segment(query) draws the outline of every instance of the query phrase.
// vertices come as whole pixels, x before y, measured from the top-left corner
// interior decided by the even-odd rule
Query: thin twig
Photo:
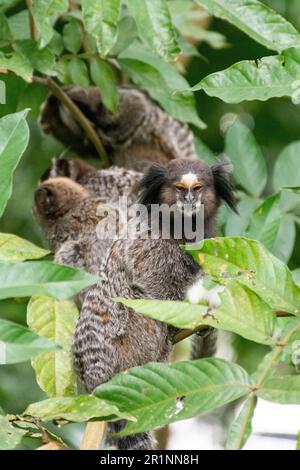
[[[36,29],[34,19],[32,13],[32,0],[26,0],[26,4],[28,9],[29,19],[29,23],[30,29],[31,39],[36,40],[37,38]]]
[[[85,132],[90,141],[92,142],[96,149],[102,161],[104,167],[108,167],[110,163],[108,156],[103,144],[91,123],[82,112],[78,107],[69,97],[63,90],[60,86],[56,84],[54,80],[49,76],[43,77],[38,77],[34,76],[33,81],[47,86],[50,90],[68,109],[71,112],[75,119]]]
[[[102,442],[106,427],[106,421],[92,421],[87,423],[83,438],[81,443],[80,450],[99,450]]]

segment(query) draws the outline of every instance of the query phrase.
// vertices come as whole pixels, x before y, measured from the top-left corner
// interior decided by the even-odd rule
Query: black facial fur
[[[217,195],[238,215],[238,211],[236,205],[236,199],[234,194],[233,187],[230,181],[228,171],[228,163],[220,163],[211,167],[213,173],[214,179],[214,185]]]
[[[154,204],[159,204],[160,200],[160,192],[162,188],[166,181],[166,175],[167,173],[166,168],[158,164],[152,165],[143,178],[140,184],[141,192],[140,199],[139,203],[148,206]]]

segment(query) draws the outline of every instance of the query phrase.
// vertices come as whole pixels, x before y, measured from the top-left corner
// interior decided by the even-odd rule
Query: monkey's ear
[[[160,192],[162,187],[166,181],[166,168],[161,165],[157,164],[153,164],[147,171],[142,179],[140,183],[140,203],[147,206],[153,204],[158,204],[160,200]]]
[[[222,162],[212,166],[212,170],[214,178],[214,184],[217,195],[236,213],[238,214],[237,206],[237,202],[235,196],[232,184],[231,184],[229,176],[231,172],[231,165],[227,162]]]

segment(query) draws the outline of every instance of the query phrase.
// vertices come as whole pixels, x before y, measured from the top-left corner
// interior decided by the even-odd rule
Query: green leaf
[[[20,261],[38,259],[42,258],[46,256],[51,252],[38,247],[30,242],[12,234],[0,233],[0,261]]]
[[[246,60],[237,63],[223,71],[217,72],[207,76],[191,89],[194,91],[202,89],[209,95],[217,97],[228,103],[239,103],[246,100],[259,100],[264,101],[274,97],[282,97],[287,96],[292,97],[295,103],[299,102],[299,94],[300,88],[299,84],[300,68],[300,49],[289,49],[280,55],[265,57],[259,60],[253,61]]]
[[[242,449],[250,436],[252,432],[252,421],[254,413],[257,403],[257,398],[255,395],[251,395],[243,404],[242,408],[239,414],[233,422],[230,428],[226,444],[226,448],[230,450],[238,450]]]
[[[69,71],[71,79],[73,83],[73,84],[77,85],[81,87],[85,90],[88,90],[89,84],[89,79],[87,66],[83,60],[74,57],[70,60],[69,65]]]
[[[26,409],[24,413],[39,418],[44,421],[62,419],[74,422],[85,422],[94,418],[103,418],[110,419],[118,417],[128,417],[128,415],[121,414],[116,406],[108,404],[103,400],[101,400],[92,395],[82,395],[75,397],[64,397],[52,398],[32,404]]]
[[[6,417],[0,415],[0,450],[10,450],[15,448],[20,442],[22,438],[27,431],[25,430],[19,429],[11,425]]]
[[[35,26],[38,32],[39,44],[41,48],[45,47],[49,43],[53,36],[54,32],[52,25],[54,19],[61,14],[65,13],[68,9],[69,4],[68,0],[34,0],[32,6],[32,14],[34,18]]]
[[[258,200],[248,197],[248,195],[243,195],[243,198],[237,203],[238,215],[232,211],[230,211],[226,219],[225,231],[225,235],[229,237],[236,236],[244,236],[247,228],[250,222],[252,214],[257,208],[261,204]]]
[[[194,137],[196,151],[199,158],[203,160],[210,165],[216,164],[217,161],[214,153],[199,137],[195,136],[195,139]]]
[[[0,11],[0,27],[1,33],[0,42],[9,40],[8,41],[12,39],[12,36],[9,25],[8,20],[2,11]]]
[[[109,64],[100,59],[93,59],[91,62],[90,69],[91,77],[93,81],[100,91],[103,103],[112,113],[116,114],[118,110],[118,106],[119,98],[117,87],[117,83],[115,75]]]
[[[282,213],[280,207],[280,194],[276,194],[269,197],[256,209],[251,218],[251,220],[246,232],[246,236],[253,239],[259,240],[268,250],[273,251],[282,218]]]
[[[296,283],[300,286],[300,268],[297,269],[293,271],[292,272],[293,277]]]
[[[14,15],[10,16],[8,19],[10,29],[14,40],[20,40],[29,39],[31,38],[30,29],[29,17],[28,10],[24,9]]]
[[[120,54],[118,60],[123,70],[128,74],[130,78],[135,84],[144,88],[148,91],[151,97],[155,100],[170,114],[176,119],[193,124],[202,129],[206,127],[197,114],[195,98],[192,92],[179,92],[174,94],[175,91],[182,90],[186,90],[188,85],[186,80],[182,76],[178,74],[173,66],[165,62],[141,44],[136,41]]]
[[[25,119],[28,110],[25,110],[18,113],[8,115],[0,119],[0,217],[1,217],[5,209],[8,200],[12,193],[12,186],[13,174],[19,162],[21,157],[27,146],[29,138],[29,131],[27,123]]]
[[[66,49],[71,52],[75,54],[81,49],[82,35],[82,29],[78,21],[76,21],[72,20],[64,26],[63,31],[63,41]]]
[[[296,229],[295,222],[291,214],[284,214],[281,216],[281,220],[279,229],[275,243],[273,247],[272,252],[275,256],[287,264],[292,255],[296,238]]]
[[[254,0],[226,0],[195,0],[198,4],[204,7],[213,15],[229,22],[269,49],[276,50],[280,52],[291,47],[300,47],[300,35],[291,23],[272,9],[260,1]]]
[[[46,351],[52,351],[58,348],[57,345],[45,338],[39,336],[25,327],[7,320],[0,319],[0,364],[12,364],[26,361],[39,354]]]
[[[259,196],[265,187],[267,179],[267,173],[266,164],[260,148],[256,141],[254,136],[247,126],[237,120],[230,126],[226,134],[226,144],[225,153],[230,159],[234,166],[234,176],[237,182],[252,195]]]
[[[32,79],[33,71],[32,66],[30,62],[24,55],[17,52],[14,52],[6,54],[0,51],[0,69],[6,69],[14,73],[22,78],[29,83]]]
[[[259,397],[266,400],[282,404],[300,404],[300,374],[296,375],[285,375],[281,377],[275,377],[273,376],[265,380],[260,388],[256,392]]]
[[[110,56],[117,56],[126,49],[127,49],[132,42],[137,38],[138,34],[136,24],[134,20],[131,16],[122,17],[118,23],[118,33],[116,42],[110,52]]]
[[[113,47],[117,39],[118,30],[117,26],[120,14],[121,3],[120,0],[82,0],[82,5],[83,19],[87,32],[91,34],[95,38],[98,51],[101,57],[105,57]]]
[[[177,421],[193,417],[231,402],[249,393],[249,385],[247,373],[240,366],[218,359],[194,360],[172,364],[151,363],[120,373],[94,391],[94,395],[118,407],[121,412],[129,413],[137,418],[137,423],[128,423],[121,435],[131,434],[145,431]]]
[[[297,441],[296,450],[300,450],[300,432],[299,430]]]
[[[254,291],[267,303],[275,310],[288,312],[296,315],[300,315],[300,289],[294,282],[291,273],[286,265],[276,258],[269,252],[257,241],[244,238],[224,238],[205,239],[201,247],[186,248],[207,274],[211,275],[216,281],[226,285],[230,281],[234,280],[248,287]]]
[[[274,166],[273,185],[276,192],[287,186],[295,186],[299,185],[300,177],[299,159],[300,149],[300,140],[285,147],[278,157]],[[285,210],[291,210],[300,205],[300,196],[286,190],[282,195],[282,205]]]
[[[128,0],[128,7],[130,12],[136,21],[137,27],[141,38],[150,48],[165,60],[174,60],[180,52],[180,48],[176,39],[176,34],[174,29],[166,0],[145,0],[142,2],[139,0]]]
[[[0,299],[15,297],[25,297],[33,295],[49,295],[59,299],[63,299],[70,298],[81,290],[97,282],[98,278],[87,273],[78,270],[69,266],[57,264],[46,261],[29,261],[22,263],[8,263],[0,262]]]
[[[249,340],[263,344],[274,344],[273,333],[275,327],[276,317],[272,309],[251,290],[237,283],[231,282],[226,288],[224,292],[220,295],[221,305],[215,309],[208,309],[208,307],[203,305],[192,305],[187,302],[132,299],[115,299],[141,314],[172,325],[178,328],[187,329],[193,329],[200,325],[207,325],[211,326],[238,334]]]
[[[50,297],[41,296],[43,297],[33,297],[28,304],[27,313],[27,323],[31,330],[39,334],[60,345],[63,349],[62,351],[52,352],[48,352],[39,356],[32,361],[32,365],[35,371],[38,384],[46,393],[49,397],[62,396],[68,396],[76,394],[76,379],[72,365],[71,348],[71,338],[74,332],[78,316],[78,310],[73,301],[58,301]]]
[[[55,55],[48,49],[50,48],[39,49],[37,43],[31,40],[16,41],[13,47],[15,50],[24,56],[30,61],[32,68],[42,73],[50,75],[54,75]]]

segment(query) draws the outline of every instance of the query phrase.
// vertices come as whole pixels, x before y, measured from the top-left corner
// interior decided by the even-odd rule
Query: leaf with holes
[[[71,301],[58,301],[52,298],[51,297],[33,297],[28,304],[27,313],[27,321],[31,330],[46,337],[50,340],[54,341],[62,347],[62,351],[50,352],[41,355],[32,361],[33,368],[36,372],[37,381],[40,386],[50,397],[74,395],[76,392],[76,379],[72,365],[71,350],[71,338],[75,328],[78,316],[78,311],[76,305]]]
[[[15,448],[20,442],[24,435],[28,431],[19,429],[10,424],[6,417],[0,415],[0,450],[10,450]]]
[[[225,285],[234,280],[248,287],[254,291],[267,303],[275,310],[288,312],[296,315],[300,315],[300,290],[293,280],[291,273],[286,265],[276,258],[257,241],[244,238],[224,238],[205,239],[201,246],[187,247],[186,249],[200,265],[207,274],[209,274],[218,282]]]
[[[94,391],[94,395],[118,407],[121,412],[129,413],[137,418],[137,423],[129,422],[121,435],[132,434],[150,430],[177,421],[190,418],[224,405],[248,394],[250,390],[248,375],[240,366],[218,359],[204,359],[200,360],[179,362],[172,364],[151,363],[125,371],[115,376],[108,382],[100,386]]]
[[[211,74],[204,78],[196,85],[191,89],[194,91],[202,89],[210,96],[218,97],[227,103],[239,103],[243,101],[259,100],[264,101],[274,97],[292,97],[295,103],[299,102],[300,49],[291,48],[280,55],[264,57],[255,61],[246,60],[237,63],[222,71]]]
[[[186,302],[174,301],[116,299],[120,301],[125,305],[146,316],[172,325],[178,328],[187,329],[194,329],[198,326],[203,325],[208,325],[220,329],[233,332],[255,342],[272,345],[276,341],[272,338],[275,326],[276,317],[272,309],[250,289],[237,283],[232,282],[227,286],[225,290],[220,296],[221,303],[220,307],[208,311],[208,307],[201,305],[192,305]]]

